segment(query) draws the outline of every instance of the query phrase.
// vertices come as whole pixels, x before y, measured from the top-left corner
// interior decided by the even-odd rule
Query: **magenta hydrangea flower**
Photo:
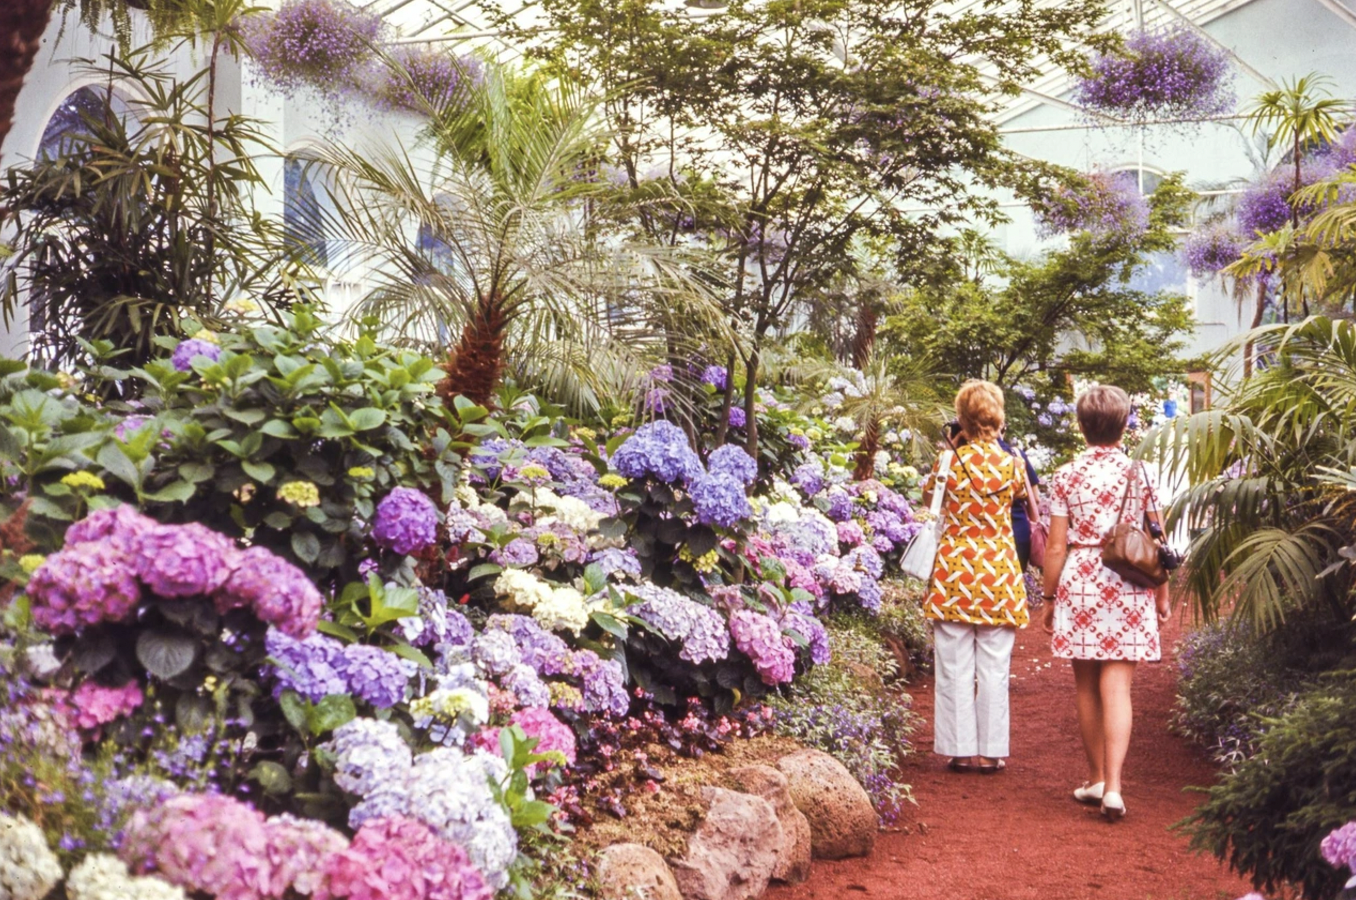
[[[267,820],[264,826],[267,850],[269,892],[264,896],[274,898],[286,897],[289,890],[304,896],[313,895],[320,884],[324,867],[331,856],[347,849],[350,843],[343,835],[321,822],[297,817],[287,814],[281,814]]]
[[[214,597],[217,610],[223,613],[233,608],[248,607],[262,621],[274,626],[288,636],[298,639],[308,638],[314,631],[324,603],[323,595],[303,571],[266,548],[257,546],[236,553],[226,580]]]
[[[136,811],[128,824],[119,854],[137,874],[152,873],[191,892],[201,891],[220,900],[255,900],[268,895],[271,875],[267,851],[268,841],[263,814],[234,798],[210,794],[181,794],[153,807]]]
[[[790,682],[794,675],[795,656],[785,639],[777,622],[763,614],[744,609],[732,614],[729,621],[730,631],[736,647],[750,658],[761,679],[769,686]]]
[[[91,541],[71,545],[47,558],[32,575],[26,589],[34,622],[42,629],[54,635],[75,634],[87,626],[106,621],[123,621],[133,613],[141,598],[140,588],[126,552],[110,542]]]
[[[65,538],[66,545],[95,541],[105,541],[130,554],[133,543],[144,532],[157,525],[156,521],[138,511],[127,503],[112,508],[93,511],[84,519],[71,525],[67,530]]]
[[[397,487],[385,496],[377,506],[372,527],[372,536],[377,544],[400,554],[412,554],[436,543],[439,516],[437,508],[431,499],[420,491],[411,488]]]
[[[82,729],[90,730],[131,714],[144,702],[144,696],[138,684],[134,681],[117,688],[103,687],[93,682],[85,681],[73,692],[70,701],[75,724]]]
[[[222,352],[219,346],[211,342],[195,338],[191,338],[178,343],[171,357],[171,363],[176,370],[183,372],[191,370],[193,361],[198,358],[205,358],[210,362],[214,363],[219,360]]]
[[[1356,821],[1351,821],[1328,834],[1320,844],[1320,850],[1324,859],[1335,868],[1347,867],[1356,876]]]
[[[314,898],[320,900],[491,900],[493,891],[460,846],[439,837],[431,827],[420,821],[399,815],[368,820],[360,828],[348,848],[327,858]]]
[[[219,589],[231,574],[230,566],[238,552],[229,538],[198,523],[179,525],[156,525],[141,532],[133,548],[137,575],[150,592],[164,598],[171,598],[210,594]]]

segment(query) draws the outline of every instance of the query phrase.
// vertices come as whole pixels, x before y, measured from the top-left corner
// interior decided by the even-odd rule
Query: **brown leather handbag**
[[[1142,511],[1137,522],[1124,522],[1124,515],[1132,490],[1138,483],[1143,464],[1137,467],[1132,463],[1132,472],[1127,474],[1127,484],[1116,522],[1103,538],[1101,557],[1105,566],[1120,575],[1122,579],[1142,588],[1154,588],[1167,582],[1169,574],[1162,564],[1159,542],[1143,527],[1149,510]]]

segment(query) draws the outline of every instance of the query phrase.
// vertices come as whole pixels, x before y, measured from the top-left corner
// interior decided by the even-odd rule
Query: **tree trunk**
[[[858,311],[856,331],[852,345],[851,354],[851,363],[854,368],[861,370],[865,367],[870,358],[876,336],[879,314],[874,304],[865,300]]]
[[[746,385],[743,399],[746,418],[746,430],[747,436],[746,451],[753,459],[758,460],[758,441],[759,437],[756,413],[756,392],[757,378],[760,360],[758,351],[756,347],[751,350],[746,366]]]
[[[1254,330],[1260,327],[1264,313],[1266,290],[1266,282],[1259,279],[1254,314],[1250,330]],[[1244,359],[1243,378],[1251,377],[1253,367],[1254,345],[1250,340],[1244,347]]]
[[[872,478],[874,474],[875,456],[879,449],[880,435],[880,421],[874,417],[869,420],[864,429],[862,441],[857,452],[854,474],[854,478],[859,481],[863,481]]]
[[[38,51],[49,20],[54,0],[5,0],[0,5],[0,149],[12,127],[17,97]]]
[[[443,366],[448,376],[438,383],[438,392],[449,405],[454,396],[461,395],[484,408],[493,409],[494,393],[504,374],[504,341],[508,318],[504,311],[502,298],[491,296],[482,298],[465,324],[458,343]]]

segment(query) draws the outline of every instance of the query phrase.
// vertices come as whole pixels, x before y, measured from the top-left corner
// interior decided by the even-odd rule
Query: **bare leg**
[[[1103,663],[1099,661],[1074,659],[1072,663],[1075,678],[1077,715],[1082,740],[1089,767],[1089,784],[1105,781],[1105,751],[1102,696],[1099,685]]]
[[[1123,766],[1129,747],[1132,725],[1131,687],[1136,663],[1129,661],[1107,661],[1101,664],[1100,690],[1104,736],[1106,791],[1120,793]]]

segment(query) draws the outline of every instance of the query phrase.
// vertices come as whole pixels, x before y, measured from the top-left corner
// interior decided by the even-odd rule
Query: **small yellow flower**
[[[361,480],[371,479],[375,476],[375,472],[373,468],[365,466],[356,466],[350,468],[346,474],[351,478]]]
[[[579,427],[574,430],[575,436],[582,440],[595,441],[597,438],[597,432],[591,428],[583,427]]]
[[[679,552],[680,560],[691,563],[696,571],[704,573],[714,571],[718,564],[719,560],[718,552],[714,549],[700,556],[695,556],[688,546],[683,546]]]
[[[30,575],[38,569],[43,563],[46,557],[40,554],[25,554],[18,560],[20,568],[26,575]]]
[[[545,532],[537,536],[536,543],[543,548],[558,547],[561,545],[561,538],[556,534],[549,532]]]
[[[280,486],[277,492],[277,498],[302,508],[313,507],[319,505],[320,498],[317,486],[313,483],[306,481],[293,481]]]
[[[105,490],[105,483],[101,478],[89,472],[81,471],[68,474],[61,479],[61,483],[74,489],[87,488],[98,491]]]
[[[621,475],[614,473],[607,473],[599,478],[598,483],[602,487],[609,489],[619,489],[629,485],[629,480]]]
[[[814,442],[820,441],[822,439],[823,435],[822,431],[815,427],[813,427],[806,430],[805,435],[808,439]]]
[[[219,336],[214,332],[205,328],[201,328],[191,336],[191,338],[204,341],[215,344],[220,344]]]
[[[252,300],[242,297],[238,297],[226,303],[223,308],[224,311],[243,315],[257,312],[261,309],[258,304]]]
[[[64,372],[56,372],[55,377],[59,387],[64,390],[68,390],[74,386],[77,382],[75,377],[68,373]]]
[[[578,688],[563,682],[553,681],[548,683],[552,706],[568,709],[577,709],[582,706],[583,698]]]
[[[621,413],[613,418],[610,425],[614,428],[620,428],[628,426],[632,422],[632,417],[630,413]]]
[[[805,430],[797,426],[793,426],[788,429],[788,432],[793,435],[805,436]]]
[[[915,467],[906,465],[902,467],[904,469],[901,473],[902,477],[912,480],[920,478],[920,473]]]
[[[521,478],[529,481],[538,480],[545,480],[550,478],[550,473],[545,467],[535,464],[528,464],[519,469],[518,474]]]
[[[210,693],[215,690],[218,684],[218,680],[216,676],[212,675],[205,676],[203,683],[203,689]]]

